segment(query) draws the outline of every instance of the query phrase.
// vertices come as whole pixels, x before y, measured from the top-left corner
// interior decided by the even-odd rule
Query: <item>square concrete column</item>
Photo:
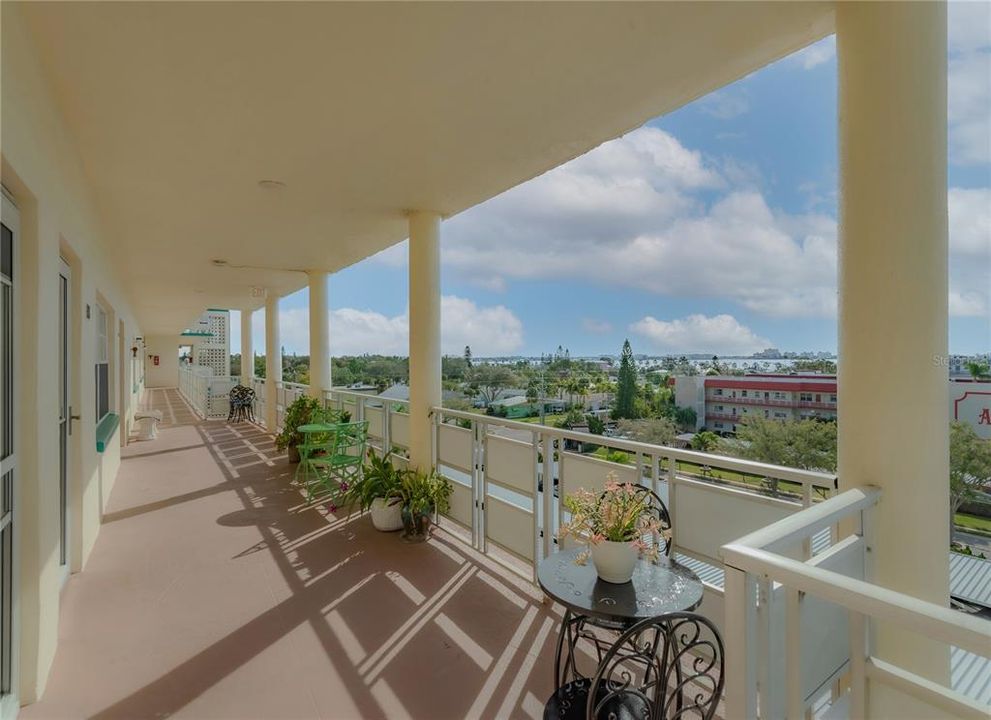
[[[279,298],[275,296],[270,296],[266,298],[265,313],[266,349],[265,408],[265,420],[267,431],[274,433],[278,432],[278,387],[282,380],[282,365],[278,302]]]
[[[431,408],[441,404],[441,386],[440,247],[440,217],[437,213],[417,211],[409,216],[409,320],[410,458],[413,466],[429,468],[433,461]]]
[[[252,323],[253,311],[247,308],[241,309],[240,322],[240,330],[241,376],[240,383],[247,387],[251,387],[251,382],[254,377],[254,359],[252,329]]]
[[[948,345],[947,114],[947,28],[945,3],[836,3],[839,80],[840,212],[839,259],[839,478],[841,490],[863,484],[880,485],[884,494],[874,513],[874,541],[869,554],[874,583],[942,605],[948,605],[948,421],[946,356]],[[910,633],[882,625],[876,628],[876,655],[941,683],[948,679],[947,648],[924,642]],[[880,717],[918,717],[932,711],[907,706],[876,685],[870,691],[871,714]]]
[[[309,395],[322,401],[324,392],[331,389],[331,366],[329,332],[329,316],[328,297],[329,273],[311,270],[308,274],[309,302],[309,372],[310,376]]]

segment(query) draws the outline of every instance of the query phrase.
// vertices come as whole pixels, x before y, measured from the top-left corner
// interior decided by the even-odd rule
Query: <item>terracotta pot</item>
[[[619,542],[604,540],[597,544],[593,544],[591,548],[591,556],[599,578],[607,582],[618,584],[625,583],[630,581],[638,559],[638,553],[635,547],[629,542]]]
[[[402,504],[400,500],[395,498],[388,501],[383,498],[375,498],[372,502],[370,509],[370,513],[373,526],[379,531],[388,532],[399,530],[404,528],[404,522],[402,512]]]

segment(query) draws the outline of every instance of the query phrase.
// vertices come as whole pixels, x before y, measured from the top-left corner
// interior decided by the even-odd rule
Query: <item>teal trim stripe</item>
[[[119,425],[119,416],[115,413],[108,413],[101,419],[96,428],[96,448],[98,453],[102,453],[106,448],[108,442]]]
[[[194,336],[197,337],[211,337],[215,334],[211,332],[201,331],[191,331],[187,330],[182,332],[179,336],[186,337]]]

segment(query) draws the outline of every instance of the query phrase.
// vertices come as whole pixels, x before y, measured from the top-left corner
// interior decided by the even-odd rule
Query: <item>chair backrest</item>
[[[716,627],[705,617],[692,612],[677,612],[643,620],[625,631],[606,653],[590,686],[586,711],[588,720],[596,720],[622,714],[616,712],[618,707],[635,708],[636,715],[658,720],[680,720],[685,719],[710,720],[715,716],[724,688],[724,650],[722,640]]]
[[[242,385],[236,385],[230,390],[229,399],[233,402],[243,401],[249,397],[248,392],[252,396],[254,395],[254,391]]]
[[[354,456],[360,460],[364,458],[367,440],[369,420],[349,423],[341,423],[336,425],[336,433],[334,454],[338,456],[345,455]]]
[[[672,526],[669,512],[664,502],[657,494],[647,487],[640,485],[634,485],[634,491],[639,495],[649,496],[649,508],[648,512],[656,517],[664,530],[670,530]],[[664,542],[663,555],[670,556],[672,546],[672,537],[669,532],[666,538],[647,537],[643,538],[644,542],[649,544],[655,542],[659,543]],[[599,497],[603,497],[605,493]]]

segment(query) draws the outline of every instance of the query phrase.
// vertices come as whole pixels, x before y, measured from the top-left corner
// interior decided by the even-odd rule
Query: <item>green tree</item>
[[[737,438],[740,442],[733,446],[742,457],[766,463],[802,469],[836,472],[837,444],[836,423],[815,420],[781,421],[751,417],[745,419],[737,431]]]
[[[817,372],[825,374],[836,374],[837,370],[836,363],[830,360],[824,359],[817,359],[813,360],[805,359],[799,359],[792,362],[792,369],[798,372]]]
[[[463,358],[466,366],[469,370],[473,367],[472,358],[472,353],[469,345],[466,345],[464,351]]]
[[[691,441],[691,449],[703,452],[712,452],[719,446],[719,436],[712,432],[704,430],[695,434]]]
[[[694,430],[697,422],[697,413],[695,409],[690,407],[679,407],[675,408],[674,418],[682,430],[689,431]]]
[[[592,414],[588,414],[586,417],[590,433],[600,435],[604,434],[605,428],[605,423],[598,415]]]
[[[632,419],[636,417],[635,402],[637,395],[637,374],[631,346],[628,338],[623,345],[618,373],[616,403],[613,415],[614,419]]]
[[[991,484],[991,440],[985,440],[979,437],[973,427],[963,422],[956,421],[951,423],[949,448],[950,459],[949,476],[950,486],[951,538],[954,531],[954,516],[962,504],[975,499],[980,489]]]
[[[640,442],[657,445],[672,445],[677,434],[678,430],[674,423],[666,418],[652,418],[648,419],[623,419],[618,422],[617,429],[621,435]]]
[[[514,384],[518,380],[511,369],[503,365],[483,364],[474,367],[472,373],[473,378],[472,383],[477,389],[477,393],[486,407],[500,398],[503,391]]]
[[[991,366],[988,362],[979,361],[971,361],[966,363],[966,366],[973,379],[978,380],[987,380],[991,379]]]

